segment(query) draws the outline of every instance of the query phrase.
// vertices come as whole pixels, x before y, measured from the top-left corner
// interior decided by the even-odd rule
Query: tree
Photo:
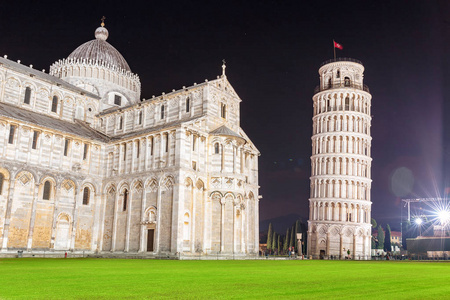
[[[273,233],[272,242],[272,249],[275,253],[275,249],[276,250],[278,249],[277,242],[277,238],[278,234],[274,231]]]
[[[385,235],[381,226],[380,224],[378,227],[378,237],[377,235],[378,241],[378,249],[384,249],[384,241]]]
[[[391,230],[389,224],[386,225],[386,230],[384,242],[384,249],[386,252],[390,252],[391,250]]]
[[[296,241],[295,232],[295,225],[291,227],[291,234],[290,243],[290,247],[294,247]]]
[[[377,223],[375,219],[373,218],[371,218],[371,222],[372,226],[373,229],[377,228]]]
[[[272,250],[272,240],[273,234],[272,225],[270,222],[269,225],[267,237],[267,248],[268,250]]]
[[[286,231],[285,239],[284,240],[283,250],[286,254],[286,252],[289,246],[289,235],[290,237],[289,227]]]
[[[377,244],[376,240],[374,236],[372,236],[371,241],[371,249],[377,249]]]
[[[408,220],[404,220],[402,223],[402,245],[403,249],[407,250],[407,246],[406,239],[414,237],[414,226],[412,226],[410,221]]]
[[[279,235],[277,235],[277,252],[280,253],[281,247],[281,236]]]

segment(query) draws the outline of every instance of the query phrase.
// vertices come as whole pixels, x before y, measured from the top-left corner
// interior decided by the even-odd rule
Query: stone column
[[[343,234],[345,233],[341,232],[340,235],[340,259],[344,259],[344,255],[343,240]],[[342,231],[342,228],[341,229]]]
[[[38,199],[39,185],[38,183],[35,183],[33,199],[31,209],[31,218],[29,226],[27,244],[27,251],[31,251],[34,228],[36,213],[36,203]]]
[[[133,197],[134,199],[133,195],[135,192],[134,190],[133,192],[133,188],[130,188],[129,198],[126,200],[128,201],[126,209],[127,209],[126,229],[125,240],[125,247],[124,252],[129,252],[129,246],[130,234],[131,220],[131,216]],[[138,192],[137,190],[135,191]]]
[[[329,258],[330,254],[330,234],[331,233],[327,232],[326,248],[326,254]]]
[[[357,257],[356,256],[356,242],[357,240],[356,231],[353,236],[353,258],[355,261]]]
[[[8,182],[9,184],[9,188],[8,193],[5,193],[5,197],[7,202],[6,204],[6,208],[3,231],[2,240],[1,250],[3,251],[7,251],[8,234],[9,232],[10,221],[12,205],[14,190],[15,182],[17,181],[10,179],[12,178],[12,174],[8,174],[10,175],[9,179],[4,179],[4,186],[7,186]]]
[[[113,252],[115,251],[116,243],[117,225],[117,224],[118,204],[120,195],[120,191],[118,189],[115,196],[114,211],[113,230],[112,235],[111,248],[111,252]]]
[[[222,197],[220,201],[221,201],[221,248],[220,248],[222,253],[224,250],[224,232],[225,214],[225,205],[226,201],[224,197]]]
[[[155,251],[153,252],[158,253],[159,253],[160,236],[161,216],[161,187],[162,189],[161,185],[163,178],[163,176],[162,175],[158,182],[157,201],[157,213],[156,232]]]
[[[145,186],[142,190],[141,205],[141,210],[140,223],[141,221],[140,230],[139,250],[139,252],[145,252],[145,235],[146,225],[142,224],[145,220],[146,197],[146,191]]]
[[[57,220],[59,208],[59,203],[61,191],[61,184],[63,183],[60,183],[60,184],[56,186],[56,191],[54,208],[53,213],[52,224],[51,241],[50,248],[54,248],[54,244],[56,236],[56,230]]]
[[[72,230],[71,237],[70,246],[69,250],[72,251],[75,249],[75,245],[76,231],[78,219],[77,217],[78,213],[78,202],[80,202],[83,200],[81,199],[77,199],[78,197],[78,192],[76,189],[75,191],[73,212],[72,217],[73,215],[72,226]],[[82,196],[82,193],[79,195]],[[75,186],[74,189],[76,188]]]
[[[191,217],[191,227],[190,246],[190,251],[191,253],[195,253],[195,229],[196,229],[195,225],[196,219],[195,215],[197,202],[197,188],[195,183],[194,182],[192,189],[193,188],[192,206]]]

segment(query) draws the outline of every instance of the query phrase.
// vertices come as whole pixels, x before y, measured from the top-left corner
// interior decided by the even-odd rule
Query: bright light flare
[[[415,222],[417,225],[421,225],[423,222],[424,221],[420,218],[416,218],[415,221]]]
[[[441,224],[445,224],[449,222],[450,220],[450,212],[446,210],[442,210],[437,213],[439,220]]]

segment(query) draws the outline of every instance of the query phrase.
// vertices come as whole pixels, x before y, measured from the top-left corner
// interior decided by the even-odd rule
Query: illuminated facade
[[[103,26],[96,30],[95,39],[80,46],[65,59],[54,62],[48,74],[5,58],[0,59],[0,255],[15,253],[19,250],[39,255],[45,251],[56,253],[68,251],[107,255],[175,256],[184,257],[203,255],[246,257],[257,253],[259,244],[258,195],[258,151],[240,127],[240,99],[226,78],[224,65],[222,74],[217,79],[194,85],[147,100],[140,98],[140,81],[119,52],[107,42],[108,32]]]
[[[315,258],[327,258],[342,259],[350,254],[351,258],[358,259],[370,259],[371,241],[371,201],[370,197],[371,183],[371,137],[370,133],[371,119],[371,96],[367,87],[363,82],[364,67],[360,62],[352,59],[338,58],[324,63],[319,70],[320,84],[316,89],[313,98],[313,125],[310,185],[311,189],[309,203],[310,210],[308,224],[308,254]]]

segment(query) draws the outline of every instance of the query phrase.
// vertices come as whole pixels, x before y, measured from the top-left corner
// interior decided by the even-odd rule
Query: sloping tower
[[[371,95],[367,86],[363,84],[363,76],[364,68],[361,62],[353,59],[345,58],[337,58],[323,63],[319,70],[320,84],[315,90],[313,98],[313,125],[310,188],[310,210],[308,224],[308,254],[314,258],[337,259],[344,259],[347,255],[354,259],[370,259],[371,240],[371,202],[370,198],[371,182],[371,137],[370,133],[371,119]]]

